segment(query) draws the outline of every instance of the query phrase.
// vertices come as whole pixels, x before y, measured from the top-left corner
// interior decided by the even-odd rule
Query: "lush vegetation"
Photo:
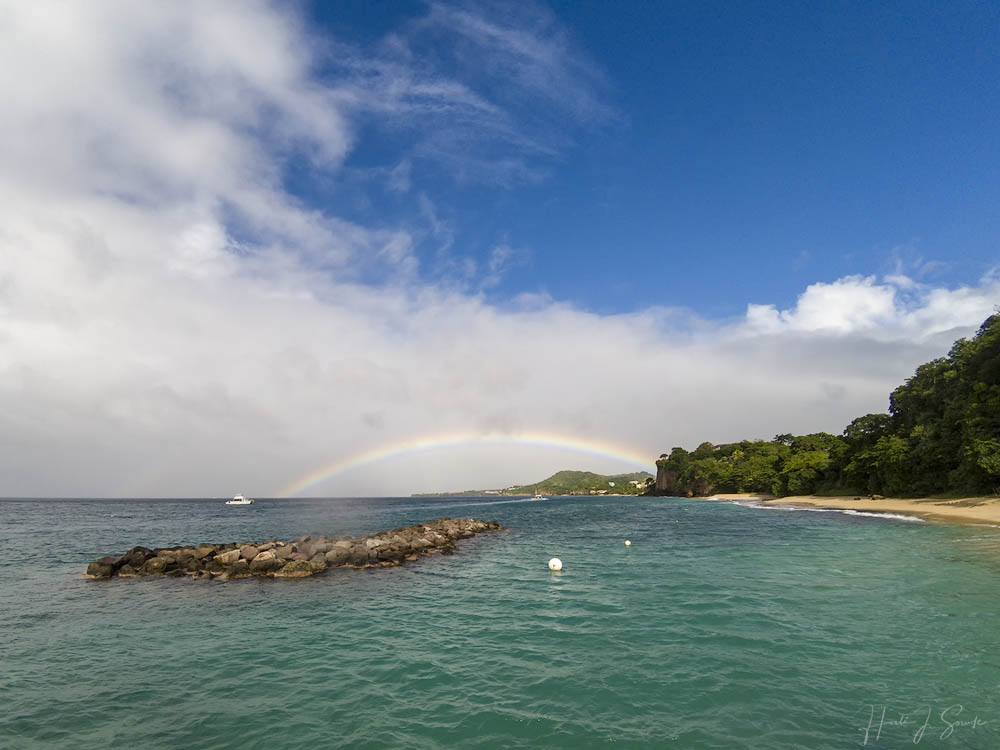
[[[841,434],[777,435],[770,441],[746,441],[715,446],[706,442],[690,452],[677,446],[656,461],[661,480],[659,494],[703,495],[727,492],[756,492],[780,495],[849,493],[919,496],[942,494],[1000,494],[1000,313],[987,319],[973,338],[956,341],[948,355],[920,366],[913,376],[891,394],[888,413],[866,415],[853,420]]]
[[[548,495],[588,494],[592,491],[605,491],[610,494],[641,494],[646,488],[646,482],[653,479],[653,475],[647,472],[638,472],[614,475],[602,475],[590,472],[563,470],[538,483],[507,488],[503,494],[534,494],[539,492]],[[631,484],[635,480],[642,485],[638,488]]]
[[[653,481],[653,475],[647,472],[638,472],[614,475],[602,475],[590,472],[563,470],[535,484],[520,485],[494,490],[469,490],[458,492],[417,494],[413,497],[441,497],[480,496],[486,494],[521,495],[532,495],[539,493],[550,495],[589,494],[595,492],[604,491],[610,494],[642,494]],[[634,481],[640,482],[639,488],[630,483]]]

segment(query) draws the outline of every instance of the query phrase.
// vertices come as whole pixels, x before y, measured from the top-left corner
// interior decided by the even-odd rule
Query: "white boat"
[[[225,502],[226,505],[249,505],[254,503],[253,499],[246,497],[242,494],[238,494],[232,498],[234,499]]]
[[[545,495],[541,494],[540,492],[536,492],[533,499],[537,501],[543,500],[547,499]]]

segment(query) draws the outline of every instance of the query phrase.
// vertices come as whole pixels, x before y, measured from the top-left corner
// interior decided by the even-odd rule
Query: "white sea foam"
[[[924,519],[914,516],[884,512],[868,511],[860,511],[852,509],[818,508],[807,507],[764,505],[754,501],[734,501],[730,503],[744,507],[769,510],[786,511],[799,511],[825,513],[837,513],[845,515],[923,523]]]
[[[859,511],[851,509],[836,509],[838,513],[841,512],[847,515],[851,515],[882,518],[888,518],[898,520],[924,523],[924,519],[915,516],[882,512]]]

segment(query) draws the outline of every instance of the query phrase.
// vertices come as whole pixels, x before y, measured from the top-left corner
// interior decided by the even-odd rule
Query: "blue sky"
[[[369,52],[393,34],[407,37],[433,70],[498,98],[514,120],[551,150],[537,155],[513,145],[481,144],[483,152],[526,161],[531,175],[465,174],[414,155],[414,131],[399,132],[398,123],[370,123],[344,165],[348,169],[390,168],[414,158],[409,191],[388,194],[379,183],[365,191],[365,206],[348,208],[352,215],[386,222],[420,220],[419,196],[428,198],[454,234],[450,252],[488,264],[490,249],[503,243],[518,251],[516,262],[489,294],[498,298],[536,290],[602,312],[628,311],[660,303],[693,307],[711,318],[740,315],[749,301],[791,305],[805,284],[852,274],[906,273],[950,285],[976,280],[998,261],[1000,142],[997,138],[1000,8],[986,3],[627,3],[550,3],[528,14],[527,24],[560,41],[564,54],[582,69],[575,96],[592,99],[576,111],[543,95],[503,97],[504,74],[485,64],[462,69],[462,58],[434,47],[457,37],[412,30],[435,11],[424,3],[322,3],[310,7],[310,25],[321,35],[350,40]],[[300,194],[314,205],[344,211],[344,196],[308,188]],[[433,275],[441,239],[429,235],[418,247],[427,274]],[[509,20],[506,7],[477,6],[493,24]]]
[[[657,456],[675,446],[841,429],[855,416],[886,410],[890,390],[979,326],[1000,302],[998,159],[1000,8],[990,3],[689,3],[385,2],[289,3],[248,0],[139,3],[123,0],[0,2],[0,102],[0,495],[265,496],[340,466],[309,491],[333,495],[386,495],[527,483],[564,468],[614,473],[638,468],[624,456]]]

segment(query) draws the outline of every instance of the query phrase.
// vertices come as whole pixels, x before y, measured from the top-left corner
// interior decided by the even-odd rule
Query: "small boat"
[[[233,499],[225,502],[226,505],[249,505],[254,503],[253,499],[246,497],[241,494],[236,494]]]
[[[547,499],[545,495],[541,494],[540,492],[536,492],[533,499],[537,501],[545,500]]]

